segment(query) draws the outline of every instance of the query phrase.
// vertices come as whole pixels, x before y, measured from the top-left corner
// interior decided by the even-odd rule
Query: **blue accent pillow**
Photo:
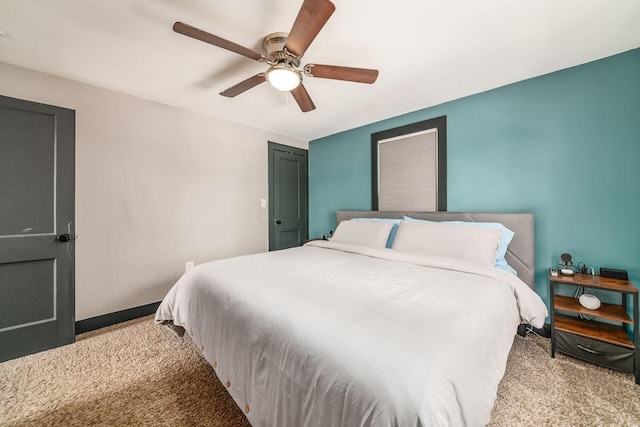
[[[394,223],[391,231],[388,238],[385,248],[391,248],[394,239],[399,225],[402,219],[380,218],[353,218],[352,221],[367,221],[386,222],[390,222]]]
[[[515,234],[514,232],[503,225],[499,223],[485,222],[448,221],[442,221],[442,222],[454,224],[460,224],[470,226],[489,228],[499,228],[502,232],[502,236],[497,251],[495,267],[509,272],[517,276],[517,272],[506,262],[505,255],[508,247]],[[435,222],[433,221],[417,219],[406,216],[402,220],[410,222]]]

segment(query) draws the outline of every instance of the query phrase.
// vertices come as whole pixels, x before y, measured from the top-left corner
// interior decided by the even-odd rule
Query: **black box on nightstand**
[[[600,276],[605,278],[609,278],[628,281],[628,272],[625,270],[614,269],[602,267],[600,269]]]

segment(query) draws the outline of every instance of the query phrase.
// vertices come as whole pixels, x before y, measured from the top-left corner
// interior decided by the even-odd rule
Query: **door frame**
[[[276,185],[273,167],[274,151],[285,151],[304,156],[306,163],[306,178],[305,198],[302,202],[306,211],[305,220],[306,235],[302,239],[308,240],[309,224],[309,216],[308,207],[309,191],[308,150],[268,141],[268,219],[269,241],[269,251],[274,250],[276,241],[275,214],[274,192]]]

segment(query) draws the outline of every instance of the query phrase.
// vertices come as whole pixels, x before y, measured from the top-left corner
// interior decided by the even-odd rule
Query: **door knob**
[[[71,236],[69,234],[65,233],[66,234],[62,234],[58,236],[57,237],[57,241],[62,243],[67,242],[71,240]]]
[[[275,222],[276,225],[279,225],[283,222],[279,219],[276,219]]]

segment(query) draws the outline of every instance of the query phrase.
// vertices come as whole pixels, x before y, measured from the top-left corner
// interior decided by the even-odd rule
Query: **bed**
[[[485,425],[489,420],[497,390],[518,325],[524,322],[541,328],[548,311],[533,289],[533,216],[529,214],[500,214],[337,211],[338,228],[331,241],[311,241],[301,247],[198,264],[182,276],[167,294],[156,312],[156,321],[179,332],[186,331],[253,426],[386,426]],[[485,223],[494,223],[515,232],[503,255],[513,272],[498,268],[484,255],[488,248],[501,245],[506,232],[486,231]],[[452,242],[472,235],[473,243],[455,246]],[[437,252],[449,249],[451,254]]]

